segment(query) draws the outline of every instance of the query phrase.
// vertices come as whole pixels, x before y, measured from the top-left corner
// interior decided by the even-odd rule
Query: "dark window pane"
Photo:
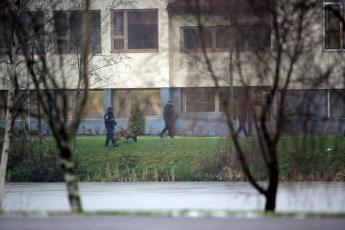
[[[325,8],[326,23],[324,24],[326,25],[325,32],[325,48],[328,49],[339,49],[340,47],[340,35],[341,37],[340,24],[341,22],[340,17],[342,17],[339,5],[327,5]]]
[[[60,52],[65,51],[68,49],[67,38],[68,30],[67,17],[67,13],[62,11],[57,11],[59,12],[54,12],[54,24],[56,40],[56,47],[59,53]]]
[[[90,48],[89,46],[90,52],[100,52],[101,50],[101,21],[100,12],[92,12],[91,32],[90,39]]]
[[[235,30],[236,38],[235,36],[234,48],[240,50],[244,50],[248,49],[248,42],[249,38],[248,35],[249,29],[245,26],[240,26],[242,27],[237,27],[233,30]]]
[[[67,51],[68,49],[68,44],[66,39],[59,39],[58,37],[57,42],[57,47],[58,51]]]
[[[39,117],[39,112],[42,112],[42,108],[39,109],[39,106],[41,106],[38,99],[37,95],[35,91],[31,91],[29,92],[28,105],[28,112],[29,116],[34,117]]]
[[[195,27],[191,27],[187,28],[183,28],[183,40],[184,42],[183,47],[186,49],[195,49],[202,48],[202,42],[205,42],[205,48],[212,48],[212,33],[211,28],[204,27],[202,35],[201,36],[199,28]]]
[[[59,12],[54,12],[54,20],[55,32],[57,35],[58,36],[67,36],[68,27],[67,22],[67,14],[66,12],[58,11]]]
[[[331,91],[330,94],[330,117],[335,118],[345,118],[345,91],[343,90],[339,90],[335,91]]]
[[[185,107],[185,112],[215,112],[215,90],[211,88],[193,88],[189,89],[185,89],[185,99],[186,100]]]
[[[114,12],[113,15],[113,32],[115,36],[123,36],[124,34],[124,13],[122,12]]]
[[[158,48],[158,36],[157,15],[157,11],[128,11],[128,49],[154,49]]]
[[[235,35],[234,31],[228,26],[220,26],[216,28],[216,48],[228,48],[233,47]]]
[[[257,49],[261,49],[268,48],[270,45],[270,28],[266,26],[247,26],[245,32],[245,36],[247,44],[248,49],[250,50]]]
[[[124,40],[122,39],[114,39],[114,49],[124,49]]]
[[[10,37],[10,31],[9,22],[4,11],[3,6],[1,10],[0,8],[0,53],[6,52],[9,48],[10,42],[9,43]],[[2,6],[1,2],[0,5],[1,6]]]
[[[28,52],[43,52],[44,50],[44,13],[41,11],[26,11],[21,14],[21,20],[24,32],[24,39],[26,42],[26,47],[28,50]]]
[[[82,11],[71,11],[69,20],[70,30],[70,45],[69,50],[72,51],[80,51],[82,44],[83,30],[82,32],[83,19],[83,15]]]
[[[325,98],[326,95],[320,91],[308,90],[288,90],[285,95],[285,113],[288,118],[295,119],[299,119],[312,120],[319,119],[325,117],[326,114],[325,107],[326,109]]]
[[[112,95],[115,95],[115,100],[113,100],[115,103],[115,111],[116,117],[127,117],[128,115],[128,103],[127,98],[128,92],[123,90],[118,90]]]

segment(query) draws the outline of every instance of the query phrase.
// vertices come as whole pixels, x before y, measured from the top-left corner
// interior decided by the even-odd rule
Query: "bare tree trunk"
[[[60,150],[61,169],[62,169],[68,192],[68,197],[72,212],[82,212],[82,208],[79,191],[78,184],[78,179],[75,172],[75,165],[72,156],[71,146],[67,143],[63,145],[63,146]]]
[[[267,191],[265,209],[265,211],[275,211],[276,205],[276,198],[278,187],[278,175],[277,177],[278,172],[275,173],[271,172],[272,175],[270,176],[269,181],[269,185]]]
[[[4,193],[6,177],[8,158],[10,147],[11,138],[12,126],[13,117],[12,110],[14,104],[15,84],[14,85],[15,80],[16,70],[16,65],[13,61],[9,67],[9,73],[10,81],[8,92],[7,103],[5,121],[5,131],[3,144],[2,149],[2,151],[0,169],[0,210],[3,209]],[[15,55],[12,56],[15,57]]]
[[[278,152],[276,150],[277,148],[275,143],[273,148],[272,146],[270,150],[271,160],[271,162],[269,162],[268,172],[269,174],[267,191],[266,192],[266,198],[265,211],[275,211],[276,205],[276,199],[278,187],[279,179],[279,171],[278,162],[276,157]]]

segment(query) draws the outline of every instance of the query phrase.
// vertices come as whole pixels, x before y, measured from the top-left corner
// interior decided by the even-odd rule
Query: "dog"
[[[134,142],[137,142],[137,135],[133,133],[131,133],[126,130],[123,130],[119,132],[120,136],[125,139],[126,139],[126,141],[127,143],[129,139],[133,139]]]
[[[127,143],[129,139],[131,139],[135,142],[137,142],[137,138],[138,136],[137,132],[129,132],[128,130],[122,129],[120,130],[122,131],[117,132],[116,135],[116,139],[119,140],[120,138],[124,138],[126,141]]]

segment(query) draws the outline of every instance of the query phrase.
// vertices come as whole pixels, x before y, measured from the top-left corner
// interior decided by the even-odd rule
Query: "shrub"
[[[139,134],[144,134],[145,128],[145,118],[143,110],[141,109],[139,101],[135,98],[131,108],[130,116],[129,120],[129,124],[128,126],[130,131]]]
[[[23,135],[13,139],[11,144],[11,148],[9,156],[8,167],[7,180],[11,182],[58,182],[63,181],[63,177],[59,166],[58,155],[54,142],[50,141],[44,141],[42,144],[37,138],[33,137],[29,142]],[[28,146],[31,150],[31,155],[27,154]]]

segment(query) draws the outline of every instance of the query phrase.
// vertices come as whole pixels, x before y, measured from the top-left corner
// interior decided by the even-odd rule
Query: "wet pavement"
[[[153,182],[149,183],[80,183],[83,207],[87,211],[149,211],[172,210],[181,210],[185,209],[194,210],[244,210],[248,211],[257,210],[262,210],[264,206],[264,198],[255,191],[248,183],[242,182]],[[314,182],[306,183],[302,183],[281,183],[279,189],[277,200],[277,211],[339,212],[345,212],[345,182]],[[6,194],[4,206],[6,211],[20,210],[25,211],[37,211],[41,210],[54,211],[68,211],[69,207],[64,183],[11,183],[6,185]]]

